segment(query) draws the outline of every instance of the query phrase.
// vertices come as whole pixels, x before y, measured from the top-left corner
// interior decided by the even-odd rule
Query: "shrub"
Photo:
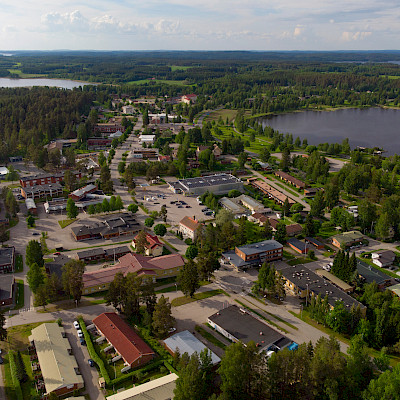
[[[62,327],[63,325],[61,317],[60,319],[59,317],[56,321],[58,325],[58,326]]]
[[[189,259],[194,259],[198,254],[198,249],[195,245],[191,245],[186,249],[185,256]]]
[[[130,204],[128,207],[128,211],[133,212],[131,213],[136,213],[138,210],[138,205],[136,204]]]
[[[9,358],[10,370],[13,384],[16,396],[18,400],[24,400],[21,386],[17,376],[17,368],[15,358],[15,353],[13,352],[9,352]]]
[[[154,223],[154,219],[149,217],[150,218],[146,218],[145,221],[145,226],[150,227],[152,227]]]
[[[167,230],[165,225],[163,224],[158,224],[154,226],[154,232],[159,236],[164,236],[166,234]]]

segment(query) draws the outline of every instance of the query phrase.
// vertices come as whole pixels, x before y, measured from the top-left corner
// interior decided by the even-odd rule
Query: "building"
[[[10,274],[10,275],[1,276],[0,281],[0,306],[8,306],[13,304],[14,303],[15,281],[14,276]]]
[[[341,234],[336,235],[332,237],[332,245],[340,249],[345,249],[350,248],[354,246],[360,246],[368,244],[368,241],[360,232],[356,231],[348,231],[350,232],[345,232]]]
[[[386,274],[380,270],[369,265],[361,260],[357,260],[357,271],[362,280],[366,283],[370,283],[375,282],[378,286],[380,290],[382,290],[387,287],[393,285],[395,282],[394,278]]]
[[[262,171],[266,171],[267,172],[272,171],[272,168],[269,163],[265,163],[265,162],[258,161],[257,163]]]
[[[305,240],[308,243],[312,245],[317,249],[319,250],[323,250],[325,247],[323,243],[314,238],[310,237],[306,237]]]
[[[227,338],[233,342],[241,342],[246,346],[250,341],[254,341],[260,352],[269,350],[276,351],[290,346],[293,342],[261,321],[236,305],[232,305],[221,310],[209,317],[207,321],[210,326]]]
[[[44,208],[46,213],[49,213],[62,211],[66,209],[67,201],[67,199],[63,198],[56,198],[58,199],[53,199],[48,201],[44,203]]]
[[[135,149],[131,151],[131,158],[141,160],[145,160],[154,159],[154,160],[158,159],[158,149],[150,148],[144,148],[142,149]]]
[[[134,108],[133,106],[129,105],[124,105],[126,106],[122,106],[122,112],[125,114],[133,114],[135,109]]]
[[[306,243],[299,240],[295,238],[291,238],[287,240],[287,244],[294,250],[301,254],[307,254],[309,249],[306,244]]]
[[[104,149],[111,146],[113,138],[93,137],[87,139],[87,143],[88,149]]]
[[[265,208],[263,204],[254,199],[247,195],[243,194],[233,199],[233,201],[238,202],[248,209],[253,213],[258,212],[263,212]]]
[[[46,272],[49,276],[54,273],[61,281],[62,277],[63,269],[64,265],[70,261],[72,260],[67,256],[63,254],[59,254],[54,257],[53,261],[50,261],[44,264],[44,265]]]
[[[1,166],[0,169],[0,179],[5,179],[9,173],[9,171],[7,167]]]
[[[101,334],[122,358],[124,362],[125,366],[129,366],[133,368],[139,367],[145,365],[156,357],[155,353],[133,329],[122,319],[115,313],[110,312],[106,312],[93,319],[93,323]]]
[[[308,188],[304,188],[304,193],[305,197],[307,197],[311,198],[315,196],[318,191],[323,190],[322,188],[310,187]]]
[[[259,190],[266,195],[267,195],[268,198],[273,200],[282,206],[285,202],[287,198],[290,206],[291,205],[297,203],[289,197],[284,194],[277,189],[271,186],[267,183],[266,182],[261,180],[257,180],[257,178],[252,178],[254,179],[249,179],[248,182],[255,188]]]
[[[25,177],[20,178],[20,186],[23,188],[30,186],[42,185],[46,185],[58,183],[62,182],[64,179],[64,173],[59,173],[55,174],[44,174],[36,175]],[[82,179],[82,173],[78,171],[74,172],[76,179]]]
[[[197,95],[193,94],[189,94],[181,97],[181,102],[185,103],[186,104],[191,104],[195,103],[197,99]]]
[[[151,235],[150,233],[146,233],[146,240],[147,242],[144,247],[145,247],[145,254],[148,256],[154,256],[152,257],[160,256],[162,255],[164,247],[163,243],[161,242],[160,241],[156,235]],[[137,236],[133,239],[132,243],[132,247],[136,249],[136,242]]]
[[[139,139],[141,144],[146,143],[146,145],[153,145],[155,140],[156,135],[145,135],[141,134],[140,136],[139,134]]]
[[[185,236],[189,238],[193,241],[197,238],[198,231],[202,225],[195,218],[195,217],[192,218],[188,216],[185,216],[179,223],[179,229],[181,233]]]
[[[84,225],[79,225],[71,228],[72,234],[76,241],[79,241],[93,239],[109,239],[116,237],[132,235],[140,230],[140,225],[132,215],[127,213],[121,214],[114,214],[104,218],[105,219],[97,219],[97,221],[89,221]]]
[[[238,247],[236,247],[234,251],[229,251],[222,253],[223,258],[226,260],[232,265],[238,269],[246,269],[252,267],[259,267],[265,262],[269,262],[282,259],[283,253],[283,245],[274,240],[266,240],[264,241]]]
[[[390,250],[383,250],[381,251],[375,252],[371,254],[372,260],[373,263],[378,266],[382,268],[391,268],[395,260],[396,256],[394,252]]]
[[[328,303],[331,309],[333,309],[337,301],[342,301],[346,308],[349,312],[353,305],[356,307],[360,306],[360,308],[365,314],[366,307],[362,304],[330,282],[323,277],[321,277],[309,269],[304,264],[284,267],[279,269],[278,272],[285,280],[285,289],[291,293],[303,299],[320,296],[323,300],[327,294],[328,298]]]
[[[17,162],[21,162],[23,161],[23,157],[21,156],[15,156],[13,157],[9,157],[9,161],[12,163]]]
[[[157,114],[148,114],[150,124],[162,124],[166,123],[166,121],[167,117],[165,113],[161,113]]]
[[[170,400],[174,398],[174,392],[176,385],[176,381],[179,377],[175,373],[171,373],[167,375],[157,379],[152,380],[149,382],[142,384],[107,397],[107,400]]]
[[[331,273],[323,269],[318,269],[314,272],[318,275],[326,279],[331,283],[346,293],[351,293],[354,291],[354,287],[348,284]]]
[[[29,340],[32,346],[30,350],[36,353],[38,358],[45,388],[45,394],[48,395],[53,392],[58,396],[62,396],[71,393],[84,387],[84,382],[75,358],[72,352],[72,348],[66,336],[64,329],[55,323],[43,323],[32,330]]]
[[[248,212],[246,209],[231,198],[225,197],[224,197],[219,200],[219,204],[225,209],[231,212],[235,217],[240,216],[244,216],[248,214]]]
[[[96,263],[106,261],[110,261],[117,260],[123,256],[131,252],[128,246],[119,246],[121,247],[109,248],[104,249],[100,247],[89,249],[77,252],[77,259],[86,263]]]
[[[180,355],[188,353],[189,357],[196,352],[199,354],[206,348],[210,354],[211,352],[211,360],[213,365],[217,364],[222,360],[215,354],[191,333],[187,330],[180,332],[175,334],[164,340],[164,346],[173,356],[178,349]]]
[[[27,210],[27,212],[33,214],[33,215],[37,215],[37,208],[35,203],[33,199],[31,198],[26,198],[25,202]]]
[[[135,273],[141,278],[155,280],[178,275],[180,269],[184,264],[184,258],[179,254],[173,254],[157,257],[149,257],[134,253],[128,253],[120,258],[115,266],[100,269],[93,271],[88,271],[83,274],[83,294],[88,294],[106,290],[107,289],[117,273],[121,273],[125,276],[129,273]]]
[[[96,191],[97,190],[97,186],[93,184],[89,184],[77,190],[76,190],[69,194],[69,198],[71,198],[75,201],[78,201],[82,199],[88,194],[90,194]]]
[[[303,229],[301,225],[299,224],[291,224],[289,225],[285,225],[286,231],[286,235],[290,237],[293,236],[300,234],[301,234]],[[269,222],[273,232],[275,232],[278,224],[279,224],[279,221],[278,220],[273,218],[269,218]]]
[[[298,189],[305,189],[307,185],[302,181],[290,175],[285,172],[281,171],[275,171],[274,175],[278,177],[282,180],[294,186]]]
[[[169,188],[175,193],[182,193],[186,195],[199,196],[206,192],[210,192],[217,195],[225,194],[234,189],[238,190],[242,193],[244,189],[242,181],[231,174],[223,173],[201,177],[183,179],[173,182],[169,182]]]
[[[15,248],[12,246],[8,247],[1,247],[0,250],[0,274],[3,273],[10,273],[14,272],[15,266]]]
[[[117,131],[125,132],[125,128],[121,123],[117,122],[111,122],[107,123],[99,123],[95,125],[93,131],[102,134],[109,134],[114,133]]]
[[[398,282],[397,284],[387,287],[387,290],[389,290],[395,295],[399,297],[400,297],[400,285]]]
[[[254,213],[248,217],[248,220],[256,223],[262,226],[266,223],[269,222],[269,218],[265,215],[261,213]]]
[[[62,186],[58,183],[53,183],[51,184],[37,185],[33,186],[21,187],[21,195],[26,199],[39,199],[47,197],[57,197],[63,194],[63,190]]]

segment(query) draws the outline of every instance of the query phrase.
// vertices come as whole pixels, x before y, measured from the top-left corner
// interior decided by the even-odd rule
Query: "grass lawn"
[[[213,335],[207,331],[202,327],[198,325],[196,325],[195,328],[196,332],[197,332],[204,338],[209,342],[220,348],[224,350],[227,346],[219,340]]]
[[[213,290],[204,292],[197,293],[192,297],[193,298],[184,296],[176,298],[172,300],[171,305],[175,307],[181,306],[186,304],[211,297],[218,295],[228,295],[224,291],[220,289],[215,289],[217,290]]]
[[[61,228],[63,229],[77,220],[76,218],[74,219],[67,219],[59,221],[58,222]]]
[[[301,257],[300,258],[296,258],[289,261],[287,263],[292,266],[299,264],[304,264],[309,263],[314,261],[316,261],[309,258]]]
[[[172,72],[179,70],[186,71],[188,69],[193,68],[193,66],[183,66],[173,65],[168,66],[170,67]]]
[[[15,260],[15,271],[16,273],[24,271],[23,270],[23,256],[21,254],[17,254]]]
[[[226,118],[228,118],[229,122],[233,122],[236,116],[237,112],[237,110],[227,109],[222,109],[213,112],[209,115],[204,118],[204,121],[214,121],[212,120],[218,121],[220,117],[221,117],[224,123],[226,122]]]
[[[22,280],[16,280],[17,285],[16,300],[16,306],[15,304],[14,310],[16,310],[24,307],[24,281]]]
[[[279,184],[276,180],[274,183],[292,195],[296,197],[300,197],[301,195],[301,194],[297,192],[297,193],[292,190],[292,189],[285,185],[279,182]],[[270,179],[269,176],[268,179]]]

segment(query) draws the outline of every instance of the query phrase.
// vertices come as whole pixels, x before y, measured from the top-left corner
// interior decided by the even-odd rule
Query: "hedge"
[[[133,376],[137,376],[137,374],[144,374],[149,372],[157,368],[165,362],[162,360],[158,360],[140,369],[132,371],[129,373],[123,375],[111,381],[111,385],[115,385],[133,377]]]
[[[84,336],[89,354],[90,356],[93,360],[98,366],[101,374],[105,381],[106,386],[109,386],[111,382],[108,372],[105,366],[103,361],[100,357],[95,350],[91,337],[86,328],[86,326],[83,320],[84,319],[80,317],[78,320]]]
[[[23,397],[22,389],[20,385],[20,382],[17,377],[16,372],[16,365],[14,357],[14,352],[9,352],[9,358],[10,370],[13,384],[15,391],[16,396],[18,400],[24,400]]]

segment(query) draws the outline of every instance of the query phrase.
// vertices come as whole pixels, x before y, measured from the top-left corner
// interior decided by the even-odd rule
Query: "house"
[[[22,162],[23,160],[22,156],[16,156],[12,157],[9,157],[9,161],[12,163],[17,162]]]
[[[386,274],[380,270],[369,265],[361,260],[357,260],[357,271],[362,280],[366,283],[370,283],[375,282],[378,286],[380,290],[382,290],[387,287],[393,285],[395,282],[394,278]]]
[[[192,196],[199,196],[208,191],[217,195],[225,194],[234,189],[243,192],[244,190],[243,183],[241,180],[230,174],[224,173],[220,173],[212,175],[200,177],[183,179],[169,183],[169,189],[176,193],[181,193]]]
[[[169,162],[171,160],[171,156],[167,155],[159,155],[158,157],[158,161],[165,162]]]
[[[124,105],[126,106],[122,106],[122,112],[125,114],[133,114],[134,112],[134,107],[130,105]]]
[[[23,188],[30,186],[41,185],[46,185],[59,183],[64,180],[64,173],[59,173],[55,174],[42,174],[24,177],[20,177],[20,186]],[[74,172],[76,179],[82,179],[82,173],[78,171]]]
[[[382,268],[392,267],[394,261],[395,261],[396,256],[394,252],[390,250],[383,250],[371,254],[372,260],[373,263]]]
[[[258,161],[257,163],[262,171],[266,171],[267,172],[272,171],[272,168],[269,163],[265,163],[265,162]]]
[[[320,296],[323,300],[327,294],[328,297],[328,302],[330,309],[333,309],[337,301],[342,301],[349,312],[352,306],[357,307],[359,306],[362,312],[366,313],[366,307],[339,288],[306,267],[305,265],[299,264],[300,265],[288,266],[290,265],[284,266],[277,271],[285,281],[285,289],[289,292],[303,299],[308,299],[308,301],[313,297]]]
[[[260,352],[272,350],[277,351],[286,347],[290,348],[293,342],[282,334],[271,328],[259,319],[251,315],[243,309],[235,305],[231,305],[210,316],[207,320],[208,324],[218,332],[233,342],[242,342],[245,346],[251,341],[255,342]]]
[[[282,206],[285,202],[287,198],[290,206],[291,205],[297,203],[289,197],[284,194],[277,189],[269,185],[269,184],[262,180],[257,180],[257,178],[252,178],[254,179],[249,179],[248,182],[255,188],[259,190],[263,193],[268,196],[268,198],[273,200]]]
[[[63,328],[54,323],[43,323],[32,330],[29,340],[31,345],[30,352],[36,353],[44,383],[46,396],[53,392],[58,396],[63,396],[80,389],[84,387],[84,382],[70,344]]]
[[[7,247],[1,247],[0,250],[0,274],[5,273],[10,273],[14,272],[15,266],[15,247],[11,246]]]
[[[181,97],[181,102],[185,103],[186,104],[191,104],[195,103],[197,99],[197,95],[193,94],[189,94]]]
[[[345,249],[350,248],[354,246],[361,246],[367,244],[368,244],[368,240],[361,233],[357,231],[350,231],[340,234],[336,235],[332,237],[332,245],[340,249]]]
[[[37,215],[37,208],[35,203],[33,199],[31,198],[26,198],[25,203],[27,210],[28,213],[35,215]]]
[[[307,254],[309,249],[306,244],[306,243],[299,240],[295,238],[291,238],[287,240],[287,244],[294,250],[301,254]]]
[[[1,276],[0,281],[0,306],[9,306],[13,304],[14,303],[15,281],[14,276],[10,274],[11,275],[7,275]]]
[[[89,184],[85,186],[70,193],[68,197],[73,199],[74,201],[78,201],[82,199],[88,194],[90,194],[96,191],[97,190],[97,186],[93,184]]]
[[[93,323],[100,333],[115,350],[118,355],[120,355],[124,362],[125,366],[129,366],[133,368],[139,367],[145,365],[156,357],[155,353],[137,333],[121,318],[116,313],[110,312],[106,312],[93,319]]]
[[[323,250],[325,247],[323,243],[314,238],[310,237],[306,237],[305,239],[306,243],[308,243],[312,245],[317,249],[319,250]]]
[[[127,213],[123,213],[121,214],[114,214],[104,218],[105,219],[98,219],[91,221],[86,221],[86,225],[79,225],[71,228],[72,234],[76,241],[102,238],[105,239],[109,239],[116,237],[132,235],[140,230],[140,225],[132,215]]]
[[[198,355],[206,348],[210,354],[211,352],[211,361],[213,365],[217,364],[222,360],[209,349],[189,331],[186,330],[175,334],[164,340],[164,346],[173,356],[178,349],[180,355],[181,354],[188,353],[189,357],[196,352]]]
[[[9,171],[7,167],[1,166],[0,169],[0,179],[5,179],[9,173]]]
[[[174,398],[174,392],[176,385],[176,381],[179,377],[175,373],[171,373],[167,375],[153,380],[148,382],[117,393],[107,397],[107,400],[170,400]]]
[[[54,273],[61,281],[62,277],[63,269],[64,265],[71,261],[71,259],[67,256],[63,254],[59,254],[55,256],[54,257],[53,261],[46,262],[44,265],[46,272],[49,276]]]
[[[139,140],[141,144],[152,145],[154,144],[155,138],[157,136],[153,135],[146,135],[143,134],[139,135]]]
[[[256,223],[262,226],[263,225],[270,220],[269,219],[266,215],[265,215],[261,213],[256,213],[258,212],[254,213],[248,217],[248,220]]]
[[[290,175],[285,172],[281,171],[275,171],[275,176],[276,176],[287,183],[288,183],[294,186],[298,189],[303,189],[307,187],[306,183]]]
[[[121,273],[125,276],[129,273],[135,273],[144,279],[155,281],[160,279],[178,275],[180,269],[184,264],[184,258],[179,254],[172,254],[156,257],[149,257],[134,253],[128,253],[120,258],[115,266],[103,268],[97,270],[84,272],[83,277],[83,294],[88,294],[106,290],[114,278],[117,273]]]
[[[77,259],[86,263],[96,263],[104,261],[110,261],[117,260],[123,256],[127,254],[132,253],[128,246],[120,246],[113,248],[98,248],[100,247],[85,250],[77,252]]]
[[[145,149],[135,149],[131,151],[131,158],[140,160],[157,159],[158,157],[158,149],[151,149],[147,148]]]
[[[336,286],[343,291],[348,294],[354,291],[354,287],[345,282],[337,277],[331,273],[323,269],[318,269],[314,272],[318,275],[326,279],[331,283]]]
[[[148,256],[154,256],[152,257],[160,256],[162,255],[164,247],[163,243],[161,242],[160,241],[156,235],[151,235],[150,233],[146,233],[146,240],[147,242],[144,247],[145,247],[145,254]],[[132,247],[136,249],[136,243],[137,235],[132,241]]]
[[[214,156],[217,159],[215,160],[219,160],[222,156],[222,149],[216,144],[214,144],[213,147],[212,152]]]
[[[265,262],[269,262],[282,259],[283,253],[283,245],[274,240],[266,240],[264,241],[236,247],[234,251],[229,251],[222,253],[222,257],[237,269],[246,269],[252,267],[259,267]]]
[[[243,194],[233,199],[233,201],[235,201],[241,204],[248,209],[253,213],[257,212],[261,212],[265,209],[264,205],[251,197],[247,195]]]
[[[304,193],[305,197],[307,197],[311,198],[315,196],[318,191],[323,190],[322,188],[310,187],[308,188],[304,188]]]
[[[301,225],[299,224],[292,224],[288,225],[285,225],[286,231],[286,235],[290,237],[293,236],[300,234],[302,234],[301,233],[303,229]],[[269,222],[273,232],[275,232],[278,224],[279,224],[279,221],[277,219],[273,218],[269,218]]]
[[[92,149],[104,149],[111,146],[113,138],[93,137],[92,137],[87,139],[87,146],[89,150]]]
[[[192,218],[188,216],[185,216],[179,223],[179,229],[180,231],[183,235],[189,237],[193,242],[196,238],[201,225],[195,218],[195,217]]]
[[[400,285],[398,282],[397,284],[387,287],[387,290],[391,291],[393,294],[399,297],[400,297]]]

